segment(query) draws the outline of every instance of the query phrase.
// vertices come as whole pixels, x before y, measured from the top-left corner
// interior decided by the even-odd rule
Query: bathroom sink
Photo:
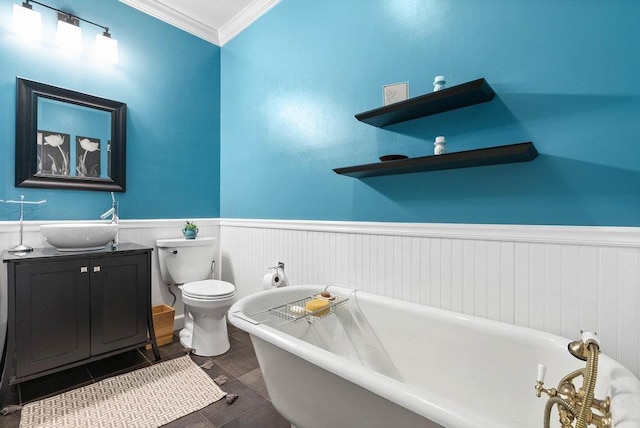
[[[110,223],[64,223],[40,225],[41,232],[48,243],[60,251],[81,251],[102,249],[113,240],[118,231],[118,225]]]

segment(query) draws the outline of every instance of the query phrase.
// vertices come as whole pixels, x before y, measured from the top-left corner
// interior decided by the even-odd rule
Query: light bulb
[[[117,40],[112,38],[106,30],[103,34],[96,34],[95,57],[100,61],[110,63],[117,63],[119,59],[118,52],[118,44]]]
[[[39,40],[43,39],[41,14],[38,12],[33,10],[26,2],[21,5],[14,4],[13,11],[13,31],[23,37],[33,40]]]
[[[73,53],[78,53],[82,51],[82,31],[78,24],[78,20],[71,17],[67,18],[64,14],[59,14],[56,37],[56,43],[62,48]],[[63,19],[59,19],[62,15]]]

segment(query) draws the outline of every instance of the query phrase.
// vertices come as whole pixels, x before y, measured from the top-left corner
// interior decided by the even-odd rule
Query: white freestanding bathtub
[[[276,316],[268,309],[320,293],[326,286],[293,286],[259,293],[240,299],[229,311],[229,322],[250,334],[271,400],[278,411],[298,428],[365,427],[542,428],[546,395],[537,399],[534,388],[538,363],[546,364],[545,388],[556,387],[562,376],[586,365],[567,351],[568,339],[534,330],[414,304],[335,286],[327,287],[331,294],[348,298],[347,302],[335,308],[335,312],[310,324],[305,317],[295,323]],[[604,354],[600,356],[595,398],[612,397],[611,412],[615,428],[640,428],[640,382],[631,372]],[[551,427],[560,427],[555,409],[551,419]]]

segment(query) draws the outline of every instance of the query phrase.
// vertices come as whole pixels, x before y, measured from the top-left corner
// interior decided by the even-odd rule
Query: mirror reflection
[[[37,146],[37,175],[49,175],[110,178],[110,167],[111,118],[108,112],[44,98],[38,98]]]

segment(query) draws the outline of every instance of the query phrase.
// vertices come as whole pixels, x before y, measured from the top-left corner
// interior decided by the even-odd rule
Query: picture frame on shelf
[[[62,132],[55,131],[37,130],[37,170],[36,175],[41,176],[53,177],[57,176],[62,177],[70,175],[70,134]]]
[[[101,146],[101,142],[99,138],[94,138],[82,136],[76,136],[76,155],[77,159],[76,164],[76,175],[82,177],[101,177],[101,156],[100,152]]]
[[[409,86],[408,82],[401,82],[399,83],[389,84],[383,86],[383,105],[385,106],[409,99]]]

